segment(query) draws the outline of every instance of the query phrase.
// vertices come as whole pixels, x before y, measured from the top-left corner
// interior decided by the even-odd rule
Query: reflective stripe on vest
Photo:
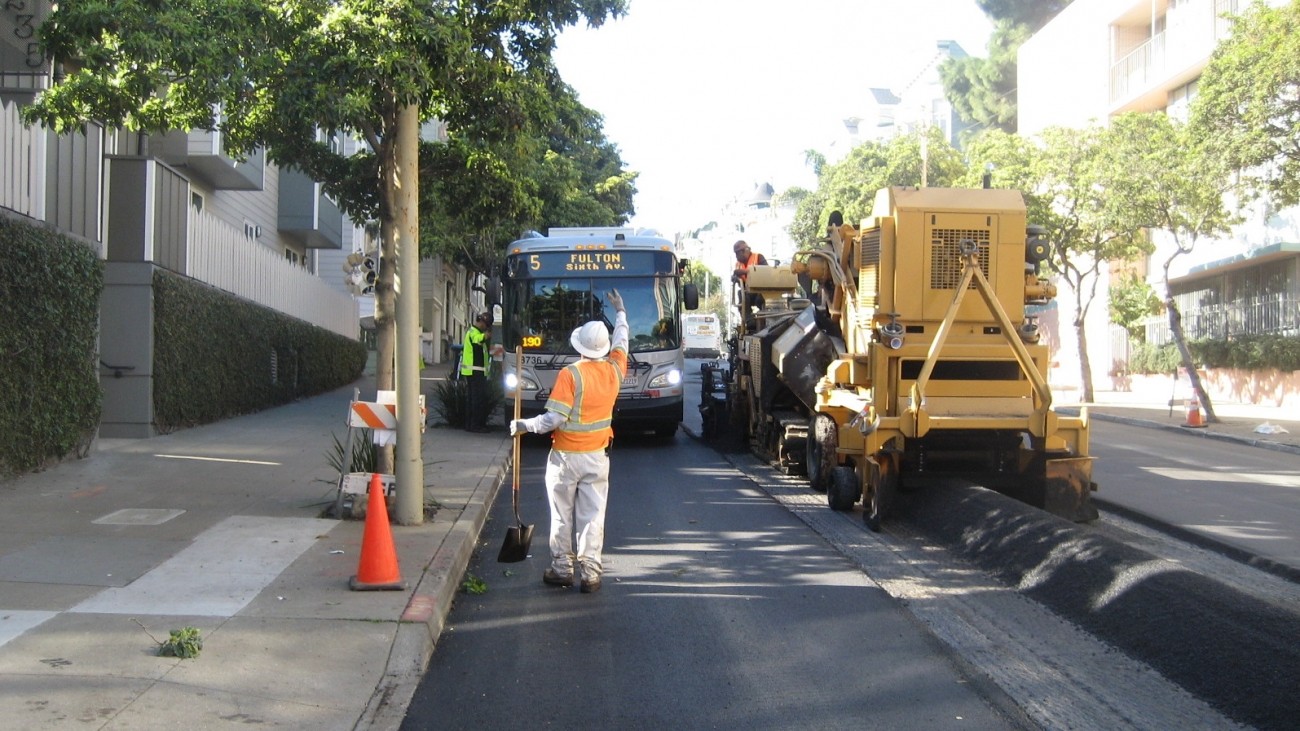
[[[566,367],[574,383],[573,403],[566,420],[553,434],[553,446],[560,451],[593,452],[605,449],[612,438],[612,411],[621,386],[620,365],[609,361],[580,361]],[[601,414],[594,420],[587,420],[597,414]]]
[[[584,397],[587,386],[578,363],[574,363],[567,367],[573,369],[575,385],[574,406],[569,415],[569,420],[560,427],[568,432],[591,432],[610,427],[612,423],[612,408],[610,417],[591,422],[584,423],[583,416]],[[617,390],[615,390],[613,398],[617,398]]]

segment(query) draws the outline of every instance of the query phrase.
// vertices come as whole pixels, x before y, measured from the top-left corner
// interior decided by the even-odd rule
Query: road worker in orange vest
[[[604,321],[590,321],[573,331],[569,342],[582,358],[564,368],[558,375],[544,412],[534,418],[511,420],[509,433],[552,433],[552,448],[548,457],[545,478],[551,516],[549,543],[552,559],[542,578],[545,584],[572,588],[578,571],[582,593],[595,593],[601,587],[604,528],[609,482],[609,447],[613,439],[612,413],[628,364],[629,328],[621,295],[614,289],[604,299],[616,312],[612,337]],[[575,553],[574,533],[578,539]]]
[[[732,282],[743,282],[747,277],[749,269],[757,265],[767,266],[768,262],[762,254],[753,251],[744,240],[737,240],[733,246],[733,252],[736,258],[732,278]]]
[[[731,282],[745,286],[747,282],[747,276],[751,268],[761,265],[766,267],[769,263],[762,254],[753,251],[745,240],[737,240],[732,247],[736,259]],[[753,308],[762,309],[765,304],[764,299],[761,295],[752,293],[747,295],[744,301],[745,306],[741,308],[742,315],[746,318],[747,328],[752,328],[755,322],[752,313]]]

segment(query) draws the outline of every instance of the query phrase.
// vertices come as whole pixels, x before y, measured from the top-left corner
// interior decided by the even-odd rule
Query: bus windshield
[[[508,298],[514,303],[507,326],[527,352],[574,354],[569,338],[573,330],[592,319],[604,320],[612,329],[614,312],[604,295],[616,288],[623,298],[629,325],[629,351],[635,353],[680,349],[676,280],[672,276],[622,277],[572,277],[517,280],[509,284]]]

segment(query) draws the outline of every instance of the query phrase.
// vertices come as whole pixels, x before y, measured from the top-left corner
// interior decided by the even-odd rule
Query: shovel
[[[527,558],[534,525],[525,525],[519,513],[520,465],[520,446],[522,435],[518,434],[513,437],[513,453],[512,457],[513,473],[512,498],[516,525],[509,527],[504,543],[497,558],[498,562],[505,563],[521,562]],[[521,419],[522,347],[517,345],[515,373],[517,378],[514,401],[514,419]]]

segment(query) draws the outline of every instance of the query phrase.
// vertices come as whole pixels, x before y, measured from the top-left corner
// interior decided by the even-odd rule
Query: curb
[[[1146,428],[1151,428],[1203,438],[1232,442],[1252,447],[1296,455],[1300,455],[1300,448],[1291,445],[1211,431],[1207,429],[1194,429],[1136,418],[1090,411],[1088,418]],[[1075,416],[1079,415],[1079,409],[1063,408],[1058,412]]]
[[[454,519],[424,568],[398,624],[384,673],[364,711],[354,727],[354,731],[397,731],[401,726],[412,698],[427,669],[437,642],[443,630],[462,576],[466,570],[493,503],[508,475],[511,443],[508,439],[503,441],[464,507]]]

